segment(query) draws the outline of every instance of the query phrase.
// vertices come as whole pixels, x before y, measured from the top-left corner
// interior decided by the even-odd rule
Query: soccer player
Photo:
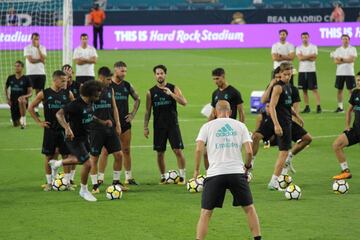
[[[334,176],[333,179],[349,179],[352,177],[343,149],[350,146],[360,143],[360,72],[358,72],[356,76],[356,88],[352,90],[352,93],[350,97],[348,110],[346,112],[345,131],[337,137],[333,144],[333,149],[337,158],[337,159],[340,164],[342,171],[339,175]],[[351,121],[351,116],[354,112],[355,117],[352,128],[350,127]]]
[[[81,177],[81,186],[79,194],[81,197],[88,201],[97,201],[97,199],[88,191],[87,184],[88,177],[91,167],[89,152],[90,149],[88,139],[88,130],[93,121],[97,121],[94,117],[94,109],[93,102],[99,99],[102,89],[102,84],[97,81],[87,81],[80,89],[80,97],[61,108],[56,114],[57,119],[60,125],[65,129],[66,145],[71,153],[68,158],[58,161],[53,159],[48,162],[54,172],[61,166],[77,164],[82,164]],[[98,121],[100,122],[105,123],[102,121]]]
[[[65,89],[67,82],[66,75],[63,71],[57,70],[52,74],[53,81],[51,86],[38,93],[34,100],[30,104],[28,109],[31,115],[37,124],[44,129],[42,149],[42,152],[45,156],[45,172],[47,185],[45,185],[44,191],[51,191],[51,184],[54,179],[52,179],[52,172],[48,162],[57,155],[57,149],[64,159],[70,153],[65,143],[64,134],[64,130],[57,121],[56,116],[56,112],[70,102],[74,100],[72,93],[68,90]],[[45,120],[43,121],[36,115],[35,108],[40,102],[43,102]],[[64,167],[65,179],[65,184],[68,185],[68,189],[72,189],[70,185],[70,168],[68,167]]]
[[[167,68],[163,65],[158,65],[153,68],[154,75],[157,82],[155,86],[148,91],[146,97],[146,110],[144,120],[144,135],[147,139],[149,135],[149,130],[148,126],[152,108],[154,119],[153,128],[154,132],[153,137],[153,148],[157,153],[157,159],[158,165],[161,175],[160,184],[165,184],[165,169],[166,169],[164,157],[167,140],[169,140],[172,149],[176,156],[179,169],[180,180],[179,180],[178,184],[185,184],[185,158],[182,150],[184,147],[178,122],[177,103],[185,106],[187,102],[180,89],[173,84],[167,83],[166,79],[167,75]]]
[[[32,94],[32,89],[30,79],[26,76],[23,75],[24,63],[19,60],[15,62],[15,74],[8,76],[5,86],[5,95],[8,103],[10,107],[11,115],[12,122],[14,127],[16,127],[20,125],[23,130],[26,126],[26,111],[28,100]],[[7,90],[10,88],[10,91]],[[10,97],[9,95],[10,92]]]
[[[301,113],[310,113],[309,101],[308,90],[311,90],[315,96],[317,107],[316,113],[321,113],[320,99],[320,95],[318,91],[316,69],[316,63],[315,63],[318,53],[317,47],[309,42],[309,32],[304,32],[301,34],[302,44],[296,48],[296,54],[299,60],[299,69],[298,84],[298,88],[303,90],[305,108]]]
[[[140,103],[140,98],[138,94],[132,85],[127,81],[125,79],[127,72],[127,66],[125,62],[119,61],[114,64],[114,76],[110,86],[114,89],[115,98],[120,120],[121,130],[120,140],[122,151],[124,158],[125,180],[125,184],[130,185],[138,185],[132,175],[131,164],[132,160],[131,155],[131,150],[130,150],[132,134],[131,127],[131,123],[135,116],[138,110]],[[104,175],[107,159],[107,155],[105,150],[101,157],[99,164],[99,178],[100,182],[104,180]],[[133,108],[131,112],[129,112],[129,95],[134,101]]]
[[[31,39],[32,43],[24,48],[24,55],[26,59],[26,75],[30,78],[32,86],[36,93],[37,94],[44,89],[46,81],[45,65],[46,55],[47,57],[46,48],[42,45],[40,45],[40,36],[37,32],[31,34]],[[38,109],[36,106],[35,111],[38,116]]]
[[[292,114],[296,117],[303,126],[303,122],[299,115],[292,108],[292,92],[290,84],[289,84],[292,73],[292,65],[288,63],[282,63],[280,66],[281,79],[274,84],[271,91],[270,98],[269,110],[271,118],[274,124],[274,131],[278,138],[277,140],[279,148],[279,153],[277,161],[275,167],[273,175],[268,185],[269,190],[274,190],[278,189],[278,185],[277,178],[281,173],[288,155],[291,148],[291,141],[292,137],[291,133],[292,125]]]
[[[107,67],[101,67],[98,71],[99,81],[104,85],[99,100],[94,102],[94,109],[95,107],[94,115],[100,122],[94,122],[90,129],[90,160],[92,165],[90,175],[93,186],[92,193],[99,193],[98,175],[98,170],[97,166],[99,157],[104,146],[108,154],[112,154],[114,157],[113,185],[121,185],[122,190],[126,190],[120,182],[120,176],[122,164],[122,155],[120,145],[119,137],[121,133],[121,129],[119,117],[114,96],[114,91],[110,86],[112,79],[112,75],[111,70]]]
[[[211,104],[213,108],[213,110],[209,118],[209,120],[215,119],[215,109],[216,103],[220,100],[224,100],[229,102],[231,109],[231,118],[236,119],[237,117],[237,112],[239,115],[239,121],[245,123],[245,114],[243,106],[243,101],[240,93],[237,89],[230,85],[228,83],[225,78],[225,70],[222,68],[217,68],[212,71],[212,77],[214,81],[218,88],[213,92]]]
[[[74,98],[78,98],[80,94],[79,93],[80,89],[80,85],[79,82],[73,80],[73,69],[70,64],[66,64],[62,66],[62,71],[66,73],[67,79],[67,83],[66,88],[71,91],[74,97]]]
[[[335,88],[338,88],[337,95],[338,106],[334,113],[340,113],[344,112],[343,101],[343,88],[346,81],[346,86],[350,94],[352,90],[356,86],[355,82],[354,71],[354,63],[357,56],[357,52],[356,48],[350,45],[350,38],[348,34],[343,34],[341,38],[342,46],[338,48],[333,52],[329,55],[333,58],[334,62],[337,66],[336,73],[336,77]]]
[[[76,64],[76,81],[80,84],[82,84],[90,80],[95,80],[94,64],[96,64],[97,58],[98,56],[94,47],[88,45],[88,36],[86,33],[82,33],[84,34],[81,34],[81,45],[74,50],[73,58]]]
[[[247,181],[247,172],[251,167],[252,152],[251,143],[251,139],[247,127],[242,123],[230,118],[231,112],[231,106],[227,101],[221,100],[216,103],[216,113],[217,119],[210,121],[202,126],[196,140],[195,163],[194,177],[199,176],[199,171],[201,158],[206,143],[210,164],[207,173],[207,177],[204,183],[204,189],[202,195],[202,199],[200,216],[197,227],[196,239],[203,240],[207,234],[209,222],[213,212],[214,208],[222,208],[226,190],[229,189],[233,196],[233,206],[242,206],[247,216],[249,227],[252,234],[255,240],[261,239],[260,226],[258,218],[253,202],[252,196],[249,185]],[[244,164],[242,157],[242,145],[245,149],[246,163]]]

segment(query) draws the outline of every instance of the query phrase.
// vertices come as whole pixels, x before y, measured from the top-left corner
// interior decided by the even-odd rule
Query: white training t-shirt
[[[207,152],[209,164],[209,167],[207,171],[207,177],[225,174],[244,173],[244,165],[242,157],[242,144],[248,142],[252,142],[246,125],[236,120],[229,118],[218,118],[207,123],[202,126],[198,135],[196,141],[202,141],[206,143]]]
[[[293,44],[286,42],[283,44],[280,42],[278,42],[272,45],[271,55],[272,54],[289,55],[290,53],[294,52],[295,48],[294,48]],[[281,63],[286,62],[290,62],[288,61],[274,61],[273,68],[274,69],[276,69]]]
[[[338,58],[336,57],[343,58],[347,58],[351,56],[357,57],[357,52],[356,48],[349,45],[346,49],[342,46],[336,49],[332,56],[334,58]],[[337,76],[353,76],[355,75],[354,70],[354,63],[344,63],[340,64],[337,64],[336,75]]]
[[[94,47],[88,45],[86,48],[82,48],[81,46],[77,47],[74,51],[73,58],[74,59],[82,58],[89,59],[92,57],[98,57],[98,56]],[[86,64],[80,65],[76,64],[76,76],[95,76],[94,68],[94,64]]]
[[[43,63],[42,62],[36,63],[32,63],[26,58],[25,63],[26,61],[26,75],[45,75],[45,68]],[[24,48],[24,55],[25,57],[30,56],[34,59],[40,59],[40,56],[37,48],[30,44]],[[40,47],[39,47],[42,54],[46,56],[46,49],[44,46],[40,45]]]
[[[318,55],[318,51],[317,46],[310,44],[307,46],[301,45],[296,48],[296,55],[300,54],[300,53],[305,56],[314,54],[317,55]],[[299,72],[316,72],[316,66],[315,61],[310,61],[306,60],[304,61],[299,61]]]

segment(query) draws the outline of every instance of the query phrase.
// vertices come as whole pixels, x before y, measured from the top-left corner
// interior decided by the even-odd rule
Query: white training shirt
[[[300,54],[300,53],[305,56],[310,55],[314,55],[312,54],[318,55],[318,51],[317,46],[313,45],[314,44],[310,44],[307,46],[301,45],[296,48],[296,55]],[[316,72],[316,65],[315,61],[310,61],[306,60],[304,61],[299,61],[299,72]]]
[[[356,48],[349,45],[346,49],[342,46],[336,49],[332,56],[334,58],[338,58],[336,57],[343,58],[348,58],[351,56],[357,57],[357,52]],[[340,64],[337,64],[336,75],[337,76],[353,76],[355,75],[354,70],[354,63],[344,63]]]
[[[89,59],[92,57],[98,57],[98,56],[94,47],[88,45],[86,48],[82,48],[81,46],[77,47],[74,51],[73,58],[74,59],[82,58]],[[76,76],[95,76],[94,68],[94,64],[86,64],[80,65],[76,64]]]
[[[202,126],[198,135],[196,141],[202,141],[207,144],[207,150],[209,165],[207,172],[207,177],[225,174],[244,173],[244,165],[242,157],[242,144],[248,142],[252,142],[246,125],[236,120],[229,118],[218,118],[207,123]]]
[[[26,58],[25,63],[26,61],[26,75],[45,75],[45,68],[43,63],[42,62],[36,63],[32,63]],[[25,57],[30,56],[34,59],[40,59],[40,56],[37,48],[30,44],[24,48],[24,55]],[[42,54],[46,56],[46,49],[44,46],[40,45],[40,47],[39,47]]]
[[[283,44],[280,42],[278,42],[272,45],[271,55],[272,54],[288,55],[293,52],[295,51],[294,45],[288,42],[286,42]],[[291,62],[289,61],[274,61],[273,68],[274,69],[276,69],[282,63],[287,62]]]

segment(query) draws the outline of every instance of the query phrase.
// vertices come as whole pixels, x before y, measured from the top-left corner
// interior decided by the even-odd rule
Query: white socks
[[[93,185],[97,184],[97,179],[98,181],[97,176],[97,174],[93,175],[90,175],[91,180],[92,184]]]
[[[293,154],[290,150],[287,157],[287,158],[285,162],[289,162],[287,163],[291,162],[292,159],[294,155]]]
[[[81,184],[81,190],[79,190],[83,192],[88,191],[88,189],[87,185]]]
[[[64,180],[64,184],[66,185],[70,184],[71,173],[65,173]]]
[[[125,171],[125,179],[127,180],[132,179],[132,173],[130,169],[129,171]]]
[[[344,109],[343,106],[343,102],[338,102],[338,107],[342,109]]]
[[[22,116],[24,117],[20,117],[20,124],[22,125],[26,125],[26,116]]]
[[[98,172],[98,180],[104,181],[104,173]]]
[[[278,177],[279,176],[274,175],[273,174],[269,184],[270,185],[277,187],[278,185],[278,181],[277,183]]]
[[[341,163],[340,164],[342,170],[348,169],[349,167],[348,168],[348,164],[345,160],[345,162]]]
[[[179,173],[180,177],[184,178],[185,180],[186,170],[184,169],[179,169]]]
[[[71,170],[70,175],[71,173],[70,180],[73,181],[74,181],[75,174],[76,170]]]
[[[115,181],[119,181],[120,179],[121,171],[113,171],[113,180]]]
[[[46,174],[47,185],[48,184],[52,184],[52,178],[51,174]]]

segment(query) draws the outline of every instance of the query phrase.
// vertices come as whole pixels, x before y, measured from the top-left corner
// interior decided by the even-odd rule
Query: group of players
[[[45,191],[49,191],[57,168],[64,166],[65,182],[70,190],[74,189],[75,164],[82,164],[80,196],[89,201],[97,201],[92,194],[99,193],[99,186],[104,182],[104,175],[108,154],[114,154],[113,183],[118,184],[126,191],[126,185],[138,185],[131,173],[131,122],[134,118],[140,105],[140,98],[132,85],[126,81],[127,65],[121,61],[115,63],[113,72],[107,67],[101,67],[98,72],[99,81],[95,81],[94,65],[97,60],[96,50],[88,44],[88,35],[81,34],[81,46],[75,49],[73,58],[76,64],[76,79],[73,81],[73,71],[71,65],[65,65],[53,73],[51,88],[44,89],[46,79],[44,67],[46,56],[46,48],[39,43],[40,36],[35,32],[32,36],[32,43],[23,50],[26,61],[26,77],[23,73],[24,63],[20,61],[15,62],[15,74],[10,76],[6,83],[5,91],[11,110],[12,119],[14,126],[26,127],[26,108],[34,87],[37,95],[28,108],[31,115],[38,124],[44,128],[44,134],[42,152],[45,156],[46,183],[43,187]],[[273,45],[271,52],[274,64],[272,78],[262,98],[266,106],[257,119],[256,129],[252,137],[253,158],[252,166],[259,148],[260,140],[279,146],[279,153],[273,175],[268,185],[268,189],[278,189],[277,177],[290,171],[295,172],[291,162],[293,157],[311,143],[312,139],[303,127],[303,121],[299,114],[300,95],[293,83],[293,67],[291,63],[295,56],[294,46],[286,41],[288,32],[284,29],[279,31],[280,41]],[[160,172],[160,183],[165,183],[165,165],[164,154],[168,140],[177,159],[180,176],[179,184],[185,184],[185,160],[183,152],[183,144],[177,116],[177,104],[186,105],[187,101],[179,88],[166,81],[167,68],[163,65],[158,65],[153,68],[156,85],[146,93],[146,109],[144,121],[144,137],[149,137],[149,122],[152,110],[154,118],[153,130],[154,141],[153,146],[157,154],[157,161]],[[342,91],[345,82],[351,94],[350,103],[346,116],[346,131],[337,138],[333,146],[343,172],[333,178],[338,179],[352,178],[343,152],[343,148],[360,142],[360,75],[356,78],[357,87],[355,91],[354,64],[357,50],[349,45],[350,36],[342,35],[342,46],[330,55],[337,65],[336,88],[338,88],[338,107],[335,112],[343,112]],[[315,63],[318,49],[309,42],[309,33],[301,33],[302,45],[295,50],[299,61],[299,78],[298,85],[304,94],[305,108],[302,113],[310,112],[307,90],[313,91],[317,101],[317,113],[321,113],[320,98],[317,88],[316,71]],[[212,95],[212,105],[214,109],[219,99],[229,102],[231,109],[231,118],[236,119],[238,112],[240,122],[245,122],[243,102],[240,92],[226,82],[224,69],[219,68],[212,70],[212,76],[217,88]],[[44,107],[44,122],[40,119],[37,108],[42,103]],[[120,183],[120,175],[123,164],[125,169],[125,184]],[[93,186],[91,192],[86,189],[89,174]],[[134,101],[133,110],[129,111],[129,100],[130,95]],[[355,112],[354,126],[350,129],[351,113]],[[216,118],[215,111],[210,114],[209,120]],[[61,153],[63,160],[56,160]],[[205,168],[209,167],[205,156]],[[292,148],[291,140],[296,143]]]

